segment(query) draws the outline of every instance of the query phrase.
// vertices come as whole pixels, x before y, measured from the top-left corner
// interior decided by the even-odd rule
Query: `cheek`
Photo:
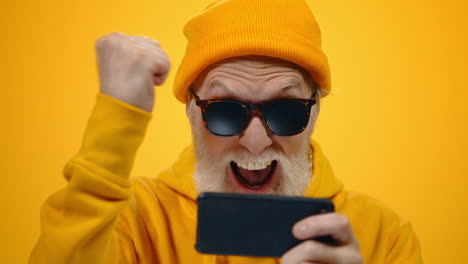
[[[201,140],[202,140],[206,147],[206,150],[210,152],[212,154],[221,153],[228,150],[233,147],[234,143],[232,139],[236,137],[222,137],[213,135],[206,129],[202,126],[202,132],[201,130],[202,135],[200,139]]]
[[[304,145],[304,144],[308,144],[308,138],[305,132],[295,136],[285,137],[279,137],[275,136],[274,140],[281,148],[286,155],[294,154],[300,151]]]

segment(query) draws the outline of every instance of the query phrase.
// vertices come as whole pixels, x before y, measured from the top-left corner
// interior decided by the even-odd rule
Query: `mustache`
[[[228,150],[224,151],[215,155],[210,154],[206,153],[198,153],[205,158],[211,161],[221,162],[226,163],[230,163],[231,161],[240,162],[266,162],[274,160],[280,160],[286,158],[284,152],[278,150],[273,147],[269,147],[258,154],[253,154],[244,149]]]

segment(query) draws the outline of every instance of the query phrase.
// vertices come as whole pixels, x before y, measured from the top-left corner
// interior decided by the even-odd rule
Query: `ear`
[[[192,101],[191,98],[187,98],[187,100],[185,112],[187,117],[189,118],[191,117],[190,115],[191,110],[192,112],[191,105]]]
[[[316,90],[315,95],[315,99],[318,106],[320,106],[321,99],[323,95],[323,90],[319,88],[319,89]]]
[[[186,107],[185,112],[186,112],[186,116],[190,119],[194,117],[193,116],[195,109],[195,100],[192,96],[188,95]]]
[[[192,104],[193,103],[192,96],[190,92],[187,92],[186,99],[186,111],[185,109],[186,115],[189,119],[190,117],[190,111],[193,111],[192,108],[193,107]],[[193,88],[193,84],[191,84],[188,88],[189,90]]]

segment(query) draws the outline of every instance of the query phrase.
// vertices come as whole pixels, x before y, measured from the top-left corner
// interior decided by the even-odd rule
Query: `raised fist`
[[[162,85],[166,79],[170,66],[170,62],[168,56],[161,48],[158,42],[146,37],[125,35],[121,33],[113,33],[103,36],[96,40],[96,51],[100,85],[100,91],[115,98],[140,108],[148,112],[152,112],[155,98],[154,85]]]

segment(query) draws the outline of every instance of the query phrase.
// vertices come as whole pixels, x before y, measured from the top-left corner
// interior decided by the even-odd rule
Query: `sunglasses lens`
[[[223,101],[218,102],[213,102],[207,105],[204,114],[205,119],[207,128],[214,134],[222,136],[230,136],[241,133],[246,126],[248,121],[248,112],[246,108],[240,104],[235,102]]]
[[[274,134],[281,136],[288,136],[295,135],[300,133],[304,130],[307,125],[309,118],[309,107],[304,103],[300,101],[292,100],[277,100],[265,106],[265,115],[266,121],[268,125]]]

